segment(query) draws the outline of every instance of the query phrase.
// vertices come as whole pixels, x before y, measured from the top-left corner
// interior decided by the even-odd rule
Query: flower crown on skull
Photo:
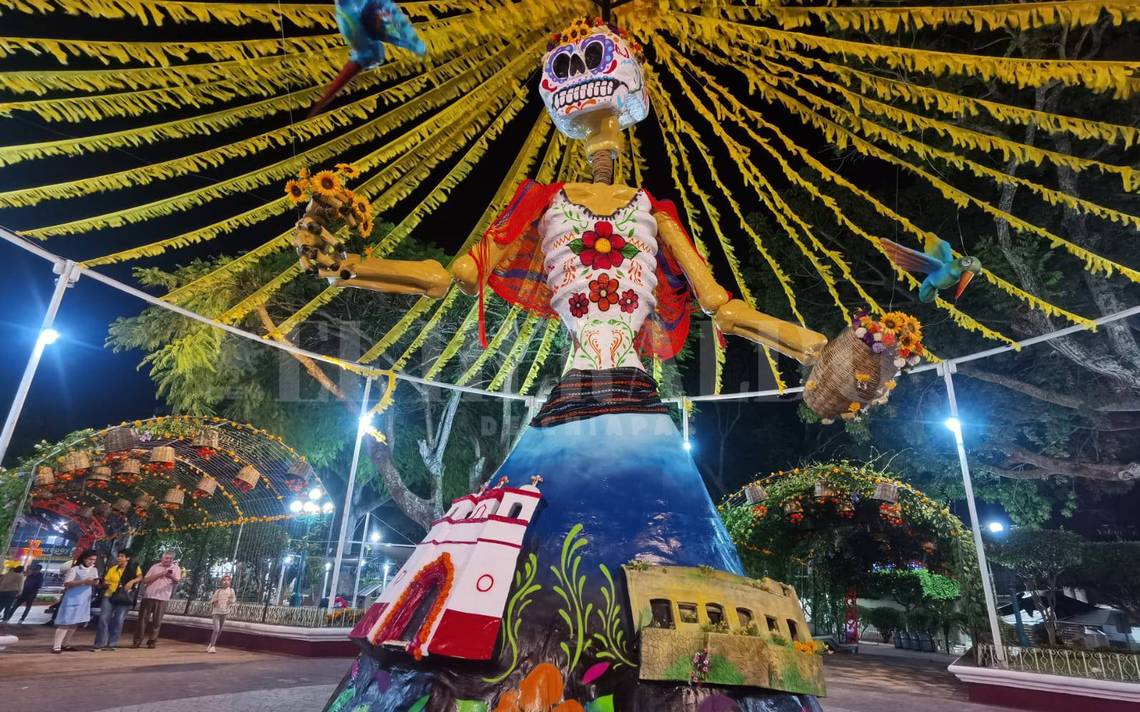
[[[563,32],[553,33],[544,58],[539,90],[545,105],[558,129],[573,139],[586,139],[594,123],[592,115],[603,112],[617,116],[621,128],[626,128],[644,119],[649,112],[649,100],[641,67],[641,46],[629,39],[625,31],[599,18],[578,17]]]

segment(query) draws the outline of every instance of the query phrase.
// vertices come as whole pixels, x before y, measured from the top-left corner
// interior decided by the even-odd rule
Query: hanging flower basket
[[[90,506],[87,506],[80,509],[78,515],[81,518],[86,519],[90,519],[94,514],[94,508]]]
[[[207,476],[203,476],[198,482],[192,494],[193,498],[202,498],[211,497],[214,493],[217,487],[217,482],[213,477]]]
[[[209,459],[220,451],[220,433],[214,429],[206,429],[197,433],[193,439],[191,445],[198,456],[204,459]]]
[[[898,500],[898,487],[896,483],[880,482],[875,485],[872,497],[874,499],[890,503],[896,503]]]
[[[745,489],[746,500],[748,504],[756,504],[765,501],[768,496],[767,492],[764,487],[755,483],[751,483]]]
[[[902,367],[917,365],[924,351],[921,342],[921,326],[916,319],[901,312],[888,312],[877,321],[865,313],[857,313],[850,326],[825,346],[805,383],[804,402],[826,424],[838,419],[853,420],[871,405],[885,403],[895,385],[894,378]]]
[[[308,462],[303,459],[298,459],[293,462],[284,477],[286,487],[292,494],[298,494],[304,490],[310,478],[315,474]]]
[[[166,511],[175,511],[181,508],[184,502],[185,497],[185,493],[183,489],[178,486],[167,489],[159,506]]]
[[[111,468],[102,464],[92,469],[86,480],[86,487],[92,489],[105,489],[109,486],[112,476]]]
[[[126,486],[132,486],[139,483],[142,479],[141,470],[142,466],[139,460],[133,458],[129,458],[119,462],[116,466],[113,476],[113,480],[117,483]]]
[[[169,446],[160,446],[152,448],[148,461],[144,467],[145,471],[152,474],[172,471],[175,466],[175,458],[176,454],[174,448]]]
[[[35,483],[36,487],[49,488],[56,483],[55,472],[50,466],[42,465],[36,468]]]
[[[106,517],[110,513],[111,509],[111,505],[106,502],[100,502],[94,509],[94,515],[100,518]]]
[[[897,527],[903,525],[903,520],[900,505],[884,503],[880,505],[880,513],[883,519],[892,526]]]
[[[104,436],[103,443],[105,452],[104,461],[108,463],[124,460],[130,456],[133,449],[138,446],[139,440],[138,433],[131,427],[122,426],[109,430]]]
[[[817,500],[825,501],[834,500],[837,496],[836,490],[828,482],[820,480],[816,482],[814,486],[814,494]]]
[[[86,473],[91,466],[90,457],[86,452],[78,451],[68,453],[61,458],[59,462],[59,479],[64,482],[69,481]]]
[[[36,488],[31,491],[31,497],[34,499],[50,499],[53,495],[53,491],[49,488]]]
[[[853,519],[856,514],[854,504],[851,500],[844,500],[838,505],[837,512],[840,517],[847,519]]]
[[[140,517],[146,517],[149,509],[154,503],[154,498],[151,494],[144,493],[137,497],[134,502],[134,512]]]
[[[252,465],[245,465],[240,469],[232,485],[242,493],[247,493],[253,490],[256,486],[260,478],[260,474]]]
[[[768,507],[763,504],[755,504],[752,508],[754,518],[762,518],[766,516],[768,512]]]
[[[112,509],[120,514],[124,515],[131,509],[131,505],[130,501],[124,498],[119,498],[114,502]]]

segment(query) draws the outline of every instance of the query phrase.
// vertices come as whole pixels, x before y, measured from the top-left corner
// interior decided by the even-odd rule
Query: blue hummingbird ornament
[[[386,58],[384,42],[406,49],[420,56],[426,55],[426,46],[407,17],[392,0],[335,0],[335,16],[338,27],[350,50],[349,59],[310,111],[310,117],[320,113],[352,78],[363,69],[371,69],[383,63]]]
[[[926,275],[919,288],[919,301],[927,303],[934,301],[938,292],[957,284],[954,300],[958,300],[973,277],[982,272],[981,262],[975,257],[965,256],[956,258],[950,245],[944,240],[934,237],[927,237],[923,253],[882,238],[880,242],[890,260],[901,269]]]

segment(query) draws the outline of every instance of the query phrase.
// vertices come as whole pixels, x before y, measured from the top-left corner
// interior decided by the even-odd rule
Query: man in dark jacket
[[[24,580],[22,590],[14,602],[7,610],[3,611],[5,624],[7,623],[20,605],[24,605],[24,610],[19,622],[23,623],[36,599],[43,584],[44,577],[42,572],[43,566],[39,563],[31,565],[31,570]]]

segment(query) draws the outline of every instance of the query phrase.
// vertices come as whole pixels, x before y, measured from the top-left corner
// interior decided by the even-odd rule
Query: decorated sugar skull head
[[[558,129],[573,139],[585,139],[600,112],[616,116],[623,129],[643,120],[649,112],[649,100],[637,54],[637,47],[626,40],[623,32],[599,19],[592,22],[580,17],[564,31],[553,35],[543,62],[543,69],[540,81],[540,93],[546,107]]]

